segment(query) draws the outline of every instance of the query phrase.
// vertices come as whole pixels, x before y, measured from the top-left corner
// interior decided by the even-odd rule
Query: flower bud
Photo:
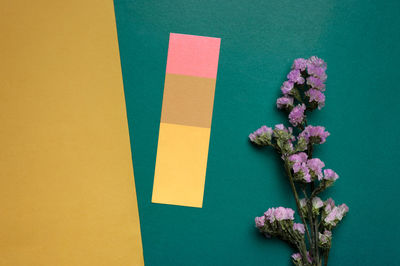
[[[262,127],[258,129],[254,132],[249,135],[249,139],[254,143],[258,145],[263,146],[270,145],[273,131],[272,128],[270,128],[266,126],[262,126]]]
[[[318,246],[322,248],[329,249],[331,245],[332,234],[331,231],[327,230],[325,230],[323,234],[319,233],[319,237]]]

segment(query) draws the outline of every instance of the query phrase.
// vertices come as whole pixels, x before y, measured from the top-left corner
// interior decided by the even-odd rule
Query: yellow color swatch
[[[205,180],[207,161],[210,133],[210,128],[206,128],[164,123],[160,124],[157,154],[157,160],[153,190],[152,202],[159,203],[197,207],[202,207]]]
[[[0,266],[30,266],[143,265],[143,260],[139,221],[121,73],[113,4],[113,0],[71,0],[65,1],[43,0],[14,0],[2,1],[0,26],[0,131]]]

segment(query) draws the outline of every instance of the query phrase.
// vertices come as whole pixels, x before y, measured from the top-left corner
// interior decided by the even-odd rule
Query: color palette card
[[[220,46],[221,39],[217,38],[171,33],[170,35],[160,128],[153,191],[152,202],[202,208],[206,172],[209,142],[217,72]]]

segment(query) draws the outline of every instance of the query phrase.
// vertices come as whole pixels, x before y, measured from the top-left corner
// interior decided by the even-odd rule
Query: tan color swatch
[[[43,0],[13,0],[2,2],[2,14],[0,18],[0,31],[2,38],[0,45],[0,208],[0,265],[9,266],[100,266],[105,265],[131,266],[144,265],[136,195],[134,183],[129,136],[126,114],[113,4],[113,0],[71,0],[65,1]]]
[[[161,122],[191,126],[206,127],[210,129],[211,125],[214,97],[216,80],[212,78],[208,78],[173,74],[166,73],[161,119]]]

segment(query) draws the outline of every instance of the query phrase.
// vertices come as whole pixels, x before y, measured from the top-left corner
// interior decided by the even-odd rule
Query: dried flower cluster
[[[324,127],[308,125],[307,120],[307,113],[323,108],[325,104],[325,99],[326,63],[320,58],[314,56],[308,59],[301,58],[294,60],[293,66],[281,88],[283,96],[277,99],[277,108],[287,111],[290,124],[295,128],[286,127],[282,124],[277,125],[273,128],[263,126],[249,135],[250,141],[260,146],[271,146],[280,154],[295,198],[298,211],[302,223],[294,223],[294,210],[282,207],[268,209],[263,216],[255,218],[256,227],[267,237],[277,237],[289,243],[298,250],[292,256],[292,261],[296,265],[327,265],[332,237],[332,230],[343,218],[349,210],[346,204],[336,205],[333,199],[329,198],[323,202],[318,195],[333,184],[339,177],[337,173],[331,169],[324,169],[325,163],[318,158],[312,158],[314,146],[324,143],[330,134]],[[298,191],[302,192],[304,198],[299,198]]]

